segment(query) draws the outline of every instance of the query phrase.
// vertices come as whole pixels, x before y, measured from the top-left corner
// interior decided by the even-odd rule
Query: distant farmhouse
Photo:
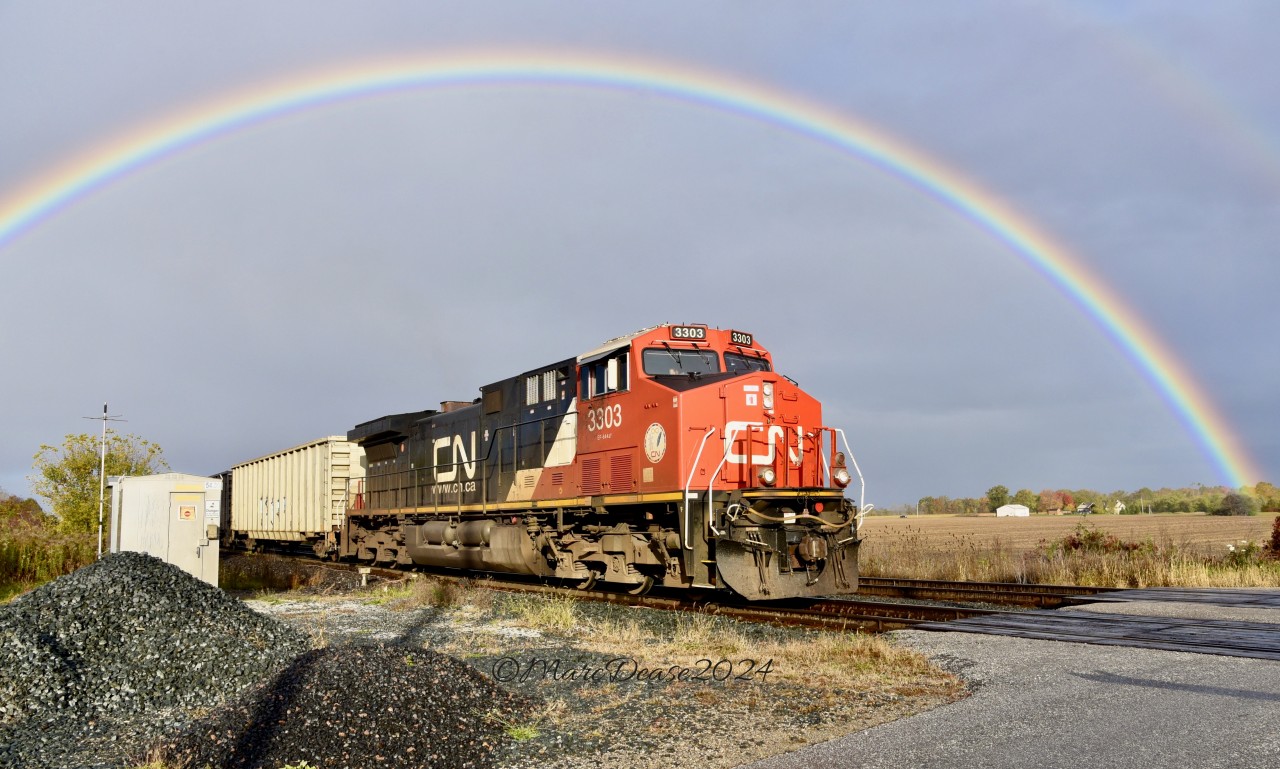
[[[1019,504],[1006,504],[996,509],[996,517],[1029,517],[1029,507]]]

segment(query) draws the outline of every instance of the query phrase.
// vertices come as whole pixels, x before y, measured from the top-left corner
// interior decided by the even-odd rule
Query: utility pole
[[[98,542],[97,557],[101,559],[103,548],[103,522],[105,487],[105,462],[107,422],[123,422],[128,420],[117,418],[121,415],[108,415],[108,404],[104,402],[102,417],[83,417],[89,419],[102,421],[100,464],[100,472],[99,477],[100,483],[98,527]]]

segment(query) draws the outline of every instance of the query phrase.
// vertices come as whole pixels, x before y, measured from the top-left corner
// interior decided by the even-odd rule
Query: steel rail
[[[877,633],[910,628],[922,630],[972,632],[1028,638],[1280,660],[1280,624],[1233,620],[1212,620],[1154,616],[1122,615],[1076,611],[1028,611],[921,603],[908,604],[840,598],[808,600],[798,599],[761,604],[672,590],[658,595],[637,596],[600,590],[582,590],[546,584],[537,579],[479,577],[432,573],[433,578],[509,592],[522,592],[670,611],[698,612],[752,622],[833,630]],[[1104,595],[1110,588],[1000,583],[967,583],[951,581],[865,578],[870,585],[903,590],[957,592],[991,603],[1029,598],[1113,601]],[[318,562],[297,558],[318,568],[361,570],[380,579],[403,581],[423,572]]]
[[[316,561],[302,556],[276,556],[316,568],[356,572],[394,584],[413,579],[424,573],[437,580],[507,592],[540,594],[617,605],[672,611],[698,612],[754,622],[849,631],[883,632],[911,627],[925,623],[935,623],[1008,612],[1002,609],[949,606],[924,603],[899,603],[842,598],[820,599],[794,599],[763,604],[718,595],[710,599],[703,593],[682,594],[675,590],[661,591],[656,594],[636,595],[597,589],[580,589],[549,584],[539,578],[508,575],[498,578],[490,574],[478,575],[431,572]]]

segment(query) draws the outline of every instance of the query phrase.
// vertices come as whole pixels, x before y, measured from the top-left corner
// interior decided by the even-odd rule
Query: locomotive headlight
[[[771,487],[776,483],[776,472],[770,467],[761,467],[758,472],[758,478],[763,485]]]
[[[846,487],[851,481],[851,476],[845,468],[841,467],[836,469],[832,475],[832,478],[836,485],[842,488]]]
[[[773,409],[774,405],[774,384],[770,382],[763,383],[763,407],[767,410]]]

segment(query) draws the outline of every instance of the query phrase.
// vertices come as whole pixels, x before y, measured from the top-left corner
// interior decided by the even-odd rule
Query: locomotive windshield
[[[737,353],[725,352],[724,356],[727,371],[733,373],[746,373],[756,371],[770,371],[769,361],[762,357],[749,356]]]
[[[642,359],[644,373],[652,376],[687,375],[694,374],[698,375],[720,373],[719,354],[711,350],[675,349],[670,347],[662,349],[654,348],[644,349]]]

